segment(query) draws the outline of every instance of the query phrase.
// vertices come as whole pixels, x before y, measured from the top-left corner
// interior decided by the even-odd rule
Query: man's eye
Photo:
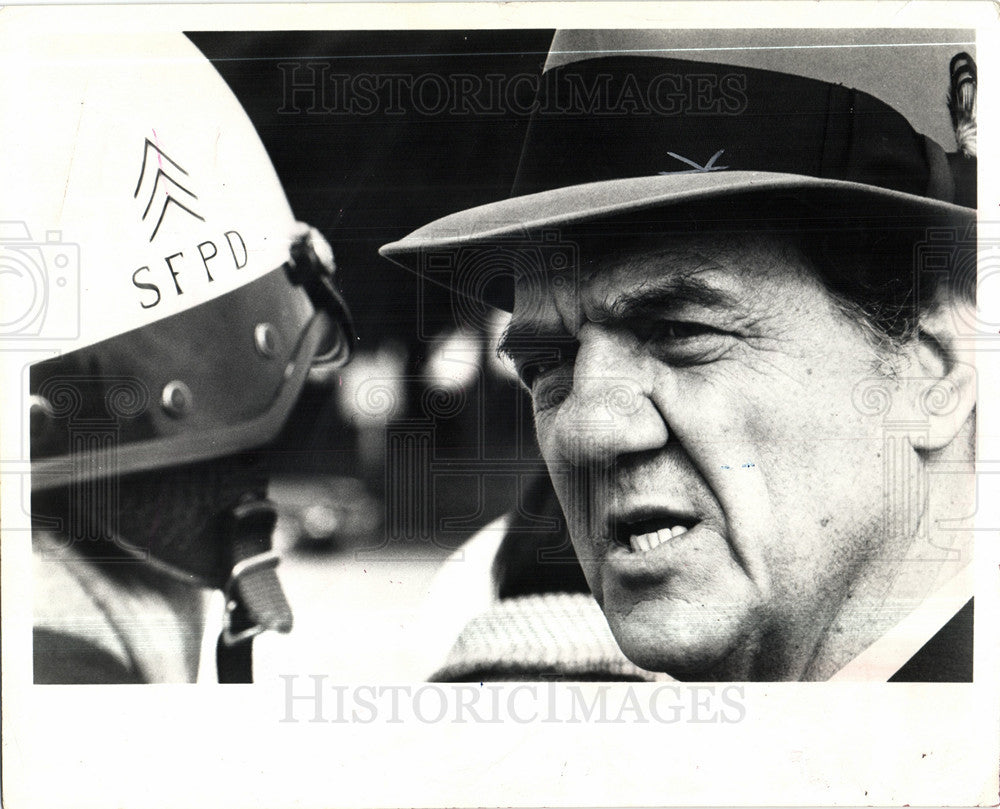
[[[658,324],[653,335],[654,339],[681,340],[711,334],[720,334],[717,329],[698,322],[680,321],[666,321]]]
[[[573,380],[572,359],[565,356],[559,358],[537,359],[524,365],[520,372],[522,381],[529,391],[535,412],[538,413],[560,405],[570,394]]]
[[[542,359],[530,359],[518,364],[518,373],[523,383],[530,391],[538,380],[555,370],[562,365],[562,360],[557,357]]]
[[[701,322],[693,321],[661,321],[650,325],[646,332],[646,345],[665,361],[680,364],[696,364],[713,361],[721,356],[732,345],[731,334]]]

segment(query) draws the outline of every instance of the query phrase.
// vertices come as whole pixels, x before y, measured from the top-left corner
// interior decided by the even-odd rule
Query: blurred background
[[[495,342],[506,323],[499,312],[459,322],[450,291],[428,284],[378,256],[378,248],[443,215],[509,196],[531,103],[553,31],[477,31],[250,32],[188,32],[240,99],[267,148],[297,218],[319,228],[334,247],[340,285],[352,309],[360,339],[354,361],[326,385],[308,388],[294,417],[269,451],[275,472],[270,494],[281,510],[275,542],[284,559],[280,572],[297,621],[290,637],[263,637],[257,645],[257,678],[279,673],[323,673],[346,680],[378,682],[421,678],[439,663],[450,642],[450,631],[436,639],[421,618],[433,579],[450,553],[477,530],[515,506],[519,491],[541,468],[532,432],[530,406],[510,371],[495,355]]]

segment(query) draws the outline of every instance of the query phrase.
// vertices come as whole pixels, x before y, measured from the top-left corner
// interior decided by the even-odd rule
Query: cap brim
[[[419,271],[419,255],[496,240],[500,242],[542,230],[583,225],[642,212],[724,200],[739,203],[739,198],[790,197],[822,212],[822,218],[847,216],[875,227],[899,222],[940,221],[972,223],[976,215],[975,209],[864,184],[799,175],[764,172],[719,171],[618,179],[566,187],[508,199],[459,212],[429,223],[400,240],[383,246],[379,254],[405,267]]]

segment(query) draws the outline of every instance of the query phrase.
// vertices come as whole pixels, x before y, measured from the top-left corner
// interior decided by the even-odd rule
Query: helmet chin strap
[[[268,630],[286,633],[292,629],[293,616],[276,573],[279,558],[271,549],[271,536],[276,520],[275,506],[271,501],[251,495],[231,509],[226,518],[222,539],[230,568],[230,575],[224,589],[226,604],[223,628],[216,645],[216,658],[219,683],[252,683],[252,642],[254,637]]]

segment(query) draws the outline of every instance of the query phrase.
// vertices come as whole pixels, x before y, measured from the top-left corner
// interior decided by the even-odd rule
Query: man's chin
[[[734,615],[708,615],[704,609],[688,605],[662,611],[655,602],[641,602],[626,613],[606,613],[611,630],[624,654],[635,664],[650,671],[663,672],[682,680],[743,679],[731,669],[740,647],[746,644],[745,624]]]

